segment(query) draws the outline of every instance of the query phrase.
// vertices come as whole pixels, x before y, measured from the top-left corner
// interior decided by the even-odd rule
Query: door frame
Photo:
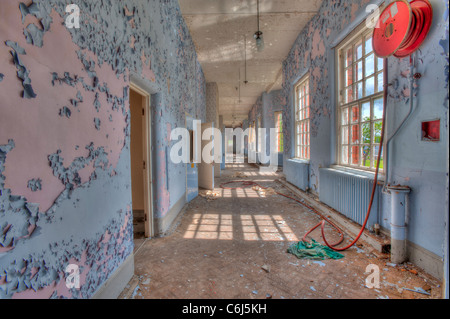
[[[142,110],[143,110],[142,124],[143,144],[143,164],[144,186],[144,192],[145,234],[145,238],[152,238],[154,235],[154,218],[153,193],[152,170],[153,166],[151,152],[152,147],[151,112],[151,94],[132,81],[128,90],[132,90],[142,96],[143,100]],[[130,107],[130,113],[131,111],[131,105]]]

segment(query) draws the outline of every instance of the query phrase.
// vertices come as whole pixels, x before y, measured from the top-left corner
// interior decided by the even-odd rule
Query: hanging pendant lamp
[[[247,37],[248,36],[244,35],[244,48],[245,64],[245,77],[244,84],[246,85],[248,84],[247,75]]]
[[[254,37],[256,41],[256,45],[257,49],[258,52],[262,52],[264,49],[264,42],[263,33],[264,32],[260,31],[260,17],[259,0],[257,0],[257,18],[258,30],[259,31],[255,32]]]

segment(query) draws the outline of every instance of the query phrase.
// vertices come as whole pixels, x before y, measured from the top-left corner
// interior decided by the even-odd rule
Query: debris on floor
[[[275,195],[276,193],[276,191],[272,188],[270,187],[264,190],[264,191],[266,195]]]
[[[345,256],[337,252],[336,252],[328,247],[321,244],[312,239],[311,244],[305,241],[301,241],[293,244],[288,248],[287,252],[294,255],[300,259],[320,260],[329,259],[336,259],[334,260],[340,259]]]
[[[427,295],[429,295],[430,297],[431,294],[423,289],[423,288],[418,287],[414,287],[414,289],[411,289],[403,287],[403,288],[401,289],[406,290],[422,294]]]
[[[233,178],[245,178],[249,177],[245,174],[241,172],[237,172],[233,174],[232,177]]]
[[[315,261],[312,263],[317,264],[321,267],[325,267],[325,263],[324,263],[320,261]]]
[[[270,265],[264,265],[261,267],[265,272],[270,273],[271,268]]]
[[[204,198],[208,201],[213,201],[217,199],[220,195],[218,192],[208,191],[204,192],[199,192],[199,195]]]
[[[140,287],[141,286],[137,285],[131,296],[131,299],[135,299],[137,295],[138,296],[142,296],[142,294],[140,291],[139,293]]]
[[[259,186],[256,185],[252,187],[252,191],[253,190],[258,192],[260,196],[264,197],[268,195],[275,195],[276,193],[276,192],[273,188],[269,187],[267,188],[263,188]]]

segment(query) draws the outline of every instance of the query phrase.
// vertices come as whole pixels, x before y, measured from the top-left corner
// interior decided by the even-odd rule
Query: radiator
[[[360,225],[364,223],[368,208],[372,191],[372,187],[374,182],[373,178],[358,174],[351,173],[331,168],[324,168],[320,170],[320,176],[319,197],[320,201],[326,204]],[[369,219],[366,228],[371,229],[374,224],[378,223],[379,217],[379,187],[377,187]]]
[[[306,192],[309,188],[309,163],[296,160],[287,159],[285,165],[283,169],[287,181],[302,190]]]

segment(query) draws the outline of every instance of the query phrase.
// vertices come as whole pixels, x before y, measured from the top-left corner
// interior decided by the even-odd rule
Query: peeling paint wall
[[[391,144],[390,167],[393,184],[409,185],[412,189],[410,200],[408,222],[408,240],[434,254],[438,258],[442,257],[445,249],[443,245],[445,233],[445,210],[447,170],[446,165],[446,154],[448,146],[448,78],[449,74],[448,55],[448,2],[441,0],[432,0],[434,15],[433,24],[427,39],[417,53],[417,72],[422,73],[422,78],[416,82],[414,92],[409,92],[408,87],[409,58],[403,59],[389,58],[389,82],[394,84],[388,90],[388,120],[387,135],[392,134],[408,111],[409,100],[413,95],[416,109],[412,118]],[[363,0],[349,1],[324,1],[318,13],[299,35],[284,63],[283,70],[283,94],[285,99],[284,114],[285,162],[294,156],[294,129],[293,86],[304,74],[309,74],[311,91],[311,155],[309,175],[309,186],[312,192],[316,194],[320,192],[319,168],[336,164],[336,117],[335,53],[334,48],[347,34],[364,21],[368,14],[365,10],[367,4],[380,2]],[[435,143],[421,140],[421,121],[441,119],[441,141]],[[390,227],[390,196],[384,195],[382,199],[380,223],[389,230]],[[442,270],[428,270],[434,273],[442,273]],[[427,267],[424,262],[421,266]]]
[[[206,122],[209,123],[214,123],[214,125],[217,129],[219,126],[219,91],[217,83],[213,82],[211,83],[207,83],[206,86]]]
[[[130,133],[129,90],[131,73],[159,90],[152,98],[153,139],[155,216],[162,219],[186,191],[186,185],[168,182],[186,178],[185,166],[173,164],[168,160],[171,128],[185,127],[185,112],[205,121],[205,105],[206,87],[204,75],[196,55],[195,48],[176,1],[136,0],[113,1],[105,0],[77,1],[55,0],[36,0],[23,3],[19,0],[7,0],[0,3],[0,235],[0,298],[90,298],[133,251],[133,236],[129,137]],[[65,267],[71,263],[80,265],[81,289],[68,289],[65,284]],[[68,29],[64,25],[68,3],[78,4],[81,13],[79,29]]]

